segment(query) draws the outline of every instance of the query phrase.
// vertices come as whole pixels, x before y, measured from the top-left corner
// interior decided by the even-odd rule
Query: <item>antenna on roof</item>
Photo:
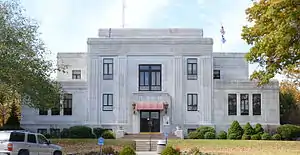
[[[122,0],[122,28],[126,27],[125,26],[125,0]]]

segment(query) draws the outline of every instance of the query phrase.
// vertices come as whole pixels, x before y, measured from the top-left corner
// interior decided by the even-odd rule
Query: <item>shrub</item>
[[[200,139],[201,137],[200,133],[196,131],[192,131],[194,132],[190,132],[188,135],[188,139]]]
[[[261,139],[264,140],[270,140],[271,139],[271,135],[268,133],[264,133],[261,135]]]
[[[65,128],[61,131],[60,136],[61,134],[61,138],[69,138],[70,135],[69,130],[70,129]]]
[[[106,132],[106,129],[100,128],[93,128],[93,132],[96,137],[97,138],[101,137],[104,132],[105,130]]]
[[[204,136],[205,139],[215,139],[216,138],[215,133],[211,132],[206,132]]]
[[[282,139],[286,140],[290,140],[294,138],[296,138],[300,136],[300,127],[295,125],[287,124],[283,125],[282,125],[277,128],[277,133],[280,134]]]
[[[107,130],[103,132],[102,137],[105,139],[115,139],[115,136],[113,132],[109,130]]]
[[[238,121],[233,121],[233,122],[228,130],[228,135],[232,135],[230,137],[233,138],[235,137],[235,139],[241,139],[243,134],[243,130]],[[233,134],[234,134],[236,135],[233,136]],[[229,138],[229,136],[227,137]]]
[[[260,134],[255,134],[251,136],[251,140],[260,140],[261,138]]]
[[[116,154],[116,151],[110,146],[106,147],[103,147],[102,149],[102,153],[105,154]]]
[[[70,128],[69,129],[70,138],[94,138],[94,136],[92,132],[92,129],[90,127],[82,126],[74,126]]]
[[[217,137],[219,138],[217,139],[227,139],[227,132],[223,131],[220,131]]]
[[[232,134],[228,134],[227,138],[233,140],[239,139],[237,137],[237,134],[235,133],[230,133]]]
[[[130,146],[126,146],[120,151],[120,155],[136,155],[135,150]]]
[[[257,123],[255,126],[254,130],[254,134],[263,134],[264,133],[264,129],[262,128],[261,124]]]
[[[52,136],[48,133],[45,133],[44,136],[48,139],[52,138],[50,137]]]
[[[252,127],[249,122],[244,126],[244,135],[251,135],[255,134],[255,132],[253,128]]]
[[[190,155],[199,155],[201,153],[199,149],[200,148],[194,147],[190,149],[188,153]]]
[[[279,134],[275,134],[270,138],[273,140],[281,140],[281,135]]]
[[[200,133],[199,134],[199,139],[204,139],[204,137],[205,133],[210,132],[215,133],[216,132],[214,128],[212,127],[207,126],[203,126],[198,128],[197,128],[196,132]]]
[[[180,151],[179,153],[177,150],[170,146],[167,146],[161,153],[161,155],[180,155]]]
[[[251,139],[251,135],[249,135],[243,134],[242,139],[243,140],[250,140]]]

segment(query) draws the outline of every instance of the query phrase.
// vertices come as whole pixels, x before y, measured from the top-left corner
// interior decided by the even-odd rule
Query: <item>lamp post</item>
[[[149,142],[150,148],[149,146],[149,151],[151,151],[151,137],[152,139],[151,135],[152,123],[152,119],[148,118],[147,121],[148,119],[148,125],[150,134],[149,138]]]

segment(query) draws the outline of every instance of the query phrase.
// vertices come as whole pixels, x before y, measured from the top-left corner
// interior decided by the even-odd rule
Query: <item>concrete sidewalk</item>
[[[137,155],[159,155],[155,152],[157,151],[154,151],[150,152],[136,152]]]

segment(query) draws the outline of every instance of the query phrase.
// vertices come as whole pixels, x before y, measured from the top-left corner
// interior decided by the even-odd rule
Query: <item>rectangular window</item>
[[[113,80],[113,58],[104,58],[103,61],[103,80]]]
[[[55,105],[55,107],[51,108],[51,115],[60,115],[60,104],[56,104],[58,105]]]
[[[228,115],[237,115],[237,94],[228,94]]]
[[[39,110],[39,115],[48,115],[48,110],[41,108]]]
[[[187,94],[187,111],[197,111],[198,109],[198,95],[196,94]]]
[[[187,79],[190,80],[197,80],[197,58],[188,58],[187,61]]]
[[[63,115],[72,115],[72,94],[64,94],[63,105]]]
[[[161,86],[161,64],[155,64],[153,65],[139,65],[139,91],[161,91],[162,87]]]
[[[60,129],[51,128],[50,131],[50,136],[54,138],[56,138],[60,137]]]
[[[253,115],[261,115],[261,94],[252,94],[252,98],[253,108]]]
[[[81,79],[81,70],[72,70],[72,79]]]
[[[240,105],[241,115],[249,115],[249,94],[240,94]]]
[[[102,101],[103,99],[102,103],[103,101],[102,106],[102,110],[105,111],[113,111],[113,94],[103,94],[103,97]]]
[[[220,79],[220,70],[213,70],[213,79]]]
[[[36,137],[35,134],[28,134],[27,137],[27,142],[30,143],[37,143]]]

